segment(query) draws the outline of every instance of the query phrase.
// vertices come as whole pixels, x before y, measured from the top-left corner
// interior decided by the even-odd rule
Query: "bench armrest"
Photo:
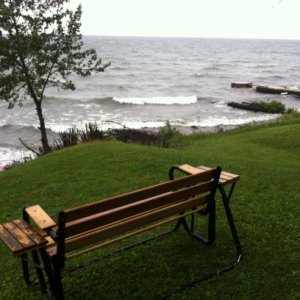
[[[202,170],[198,168],[191,166],[187,164],[183,164],[185,165],[180,165],[178,166],[178,170],[179,170],[191,175],[198,174],[203,172],[206,170]]]
[[[185,173],[185,174],[192,175],[198,174],[206,171],[210,169],[212,169],[211,168],[203,166],[194,167],[187,164],[182,164],[184,165],[176,165],[170,168],[169,173],[169,177],[171,180],[174,179],[174,170],[178,170]],[[236,174],[226,172],[222,171],[220,175],[219,184],[220,186],[224,186],[228,184],[232,184],[239,180],[240,176]]]
[[[42,209],[40,205],[33,205],[35,206],[31,206],[24,209],[27,214],[40,229],[43,230],[49,229],[55,226],[56,226],[56,222]]]
[[[174,179],[174,171],[177,170],[182,172],[188,175],[192,175],[204,172],[204,170],[201,170],[197,168],[191,166],[187,164],[183,164],[185,165],[176,165],[172,166],[169,170],[169,179],[172,180]]]

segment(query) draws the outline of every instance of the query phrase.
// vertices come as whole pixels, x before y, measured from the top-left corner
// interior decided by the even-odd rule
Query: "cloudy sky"
[[[246,38],[261,38],[300,39],[300,0],[71,0],[72,7],[82,2],[83,11],[82,22],[82,33],[89,35],[139,36],[205,37]]]

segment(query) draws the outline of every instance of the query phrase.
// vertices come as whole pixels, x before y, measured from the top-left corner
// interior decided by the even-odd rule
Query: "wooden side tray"
[[[18,219],[9,222],[0,224],[0,237],[12,252],[14,255],[18,256],[45,246],[48,241],[37,232],[28,224],[22,219]]]
[[[219,185],[223,186],[228,184],[231,183],[238,181],[240,177],[239,175],[227,172],[222,171],[220,177],[219,181]],[[194,167],[187,164],[182,165],[178,166],[178,169],[188,174],[196,174],[201,173],[210,169],[209,167],[203,166]]]

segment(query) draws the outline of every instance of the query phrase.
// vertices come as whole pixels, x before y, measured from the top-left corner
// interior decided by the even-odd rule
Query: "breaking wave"
[[[146,104],[165,105],[172,105],[174,104],[185,105],[197,103],[197,96],[183,96],[169,97],[165,96],[163,97],[113,97],[113,100],[116,102],[128,104],[142,105]]]

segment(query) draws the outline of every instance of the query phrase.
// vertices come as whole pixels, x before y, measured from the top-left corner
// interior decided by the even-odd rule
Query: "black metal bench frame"
[[[190,283],[182,288],[178,289],[179,292],[183,289],[189,288],[203,281],[231,270],[237,266],[241,261],[243,256],[242,249],[232,213],[230,206],[230,201],[238,179],[240,177],[234,174],[229,174],[237,177],[230,180],[223,179],[223,181],[220,180],[217,187],[221,195],[224,208],[234,244],[236,253],[236,257],[234,261],[226,266]],[[190,226],[189,227],[185,219],[179,220],[176,227],[180,227],[181,222],[186,232],[203,243],[209,245],[213,244],[215,240],[216,226],[216,220],[215,216],[216,212],[216,203],[214,200],[214,207],[209,215],[208,234],[208,238],[206,239],[194,231],[194,214],[192,217]],[[169,179],[172,180],[174,179],[174,172],[177,171],[182,172],[188,175],[191,174],[186,169],[179,165],[175,165],[169,169]],[[230,185],[228,193],[226,192],[225,187],[226,185]],[[206,167],[200,166],[199,169],[209,169]]]

